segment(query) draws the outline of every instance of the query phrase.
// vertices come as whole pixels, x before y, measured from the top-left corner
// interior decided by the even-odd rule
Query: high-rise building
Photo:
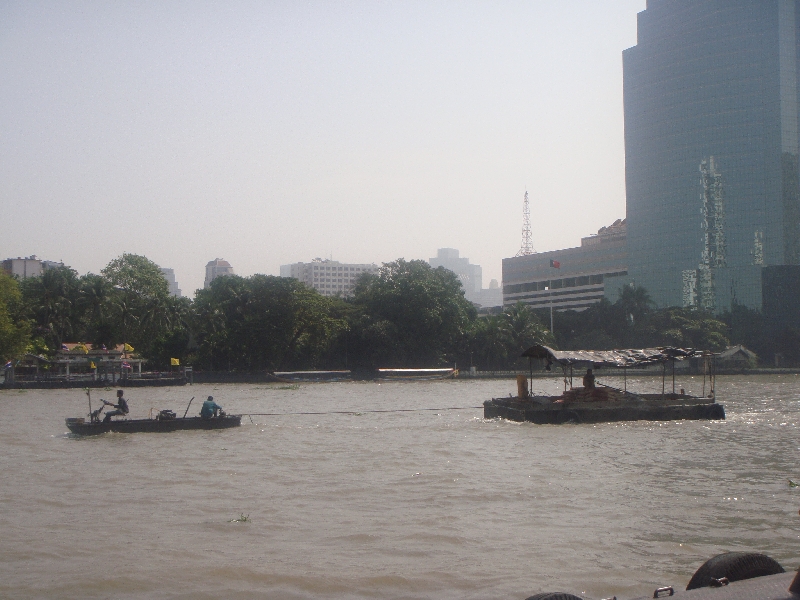
[[[365,273],[377,273],[379,268],[375,263],[365,264],[359,264],[341,263],[337,261],[316,258],[310,263],[301,262],[280,266],[280,276],[297,279],[325,296],[334,296],[338,295],[345,297],[351,295],[359,276]]]
[[[459,250],[450,248],[442,248],[437,250],[437,257],[428,259],[431,267],[436,268],[440,266],[454,272],[458,277],[461,282],[464,289],[466,299],[472,302],[479,303],[479,299],[482,289],[482,268],[478,265],[470,264],[468,257],[459,257]]]
[[[230,263],[222,259],[218,258],[206,264],[206,272],[204,284],[204,288],[207,289],[210,285],[212,281],[218,277],[228,275],[235,275],[234,271]]]
[[[729,309],[733,301],[760,309],[767,294],[786,295],[785,286],[774,288],[773,282],[781,280],[781,269],[800,264],[800,173],[798,162],[798,71],[800,8],[795,0],[648,0],[646,9],[638,15],[638,44],[623,52],[628,250],[628,281],[646,288],[658,306],[692,306],[720,312]]]
[[[174,269],[170,268],[166,268],[160,267],[162,274],[167,282],[169,287],[169,291],[170,295],[177,297],[181,297],[181,290],[178,286],[175,276]]]

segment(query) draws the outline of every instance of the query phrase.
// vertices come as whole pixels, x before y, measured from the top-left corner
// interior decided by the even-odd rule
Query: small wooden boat
[[[457,377],[458,373],[456,369],[452,368],[427,368],[415,369],[411,368],[397,369],[382,368],[377,370],[377,375],[376,379],[380,381],[424,381],[446,379]]]
[[[206,419],[199,417],[177,418],[162,418],[163,412],[154,418],[138,419],[124,419],[106,422],[97,420],[88,422],[83,418],[66,418],[66,424],[71,433],[82,435],[96,435],[108,432],[129,433],[152,432],[171,432],[183,430],[203,430],[222,429],[240,426],[242,415],[227,415]]]
[[[524,375],[518,376],[518,392],[516,397],[496,398],[484,402],[484,417],[532,422],[540,424],[591,423],[644,420],[725,420],[724,407],[715,401],[713,359],[710,368],[703,371],[710,375],[709,392],[706,396],[705,375],[702,396],[687,395],[683,390],[675,392],[674,364],[676,360],[698,357],[710,362],[714,355],[691,349],[671,348],[601,351],[557,351],[545,346],[537,345],[525,351],[522,356],[545,361],[547,370],[554,364],[560,365],[564,373],[564,392],[558,396],[538,396],[531,393]],[[573,387],[573,367],[577,365],[590,368],[611,367],[623,368],[663,364],[662,393],[635,393],[625,390],[593,383],[595,377],[591,376],[591,387]],[[665,391],[666,365],[669,361],[673,364],[672,392]]]

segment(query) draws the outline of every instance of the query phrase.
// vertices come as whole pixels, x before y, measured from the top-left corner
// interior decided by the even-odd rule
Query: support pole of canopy
[[[627,392],[627,378],[626,374],[627,370],[627,367],[623,367],[624,385],[624,391]]]
[[[675,359],[673,356],[672,361],[672,390],[673,396],[675,393]]]
[[[715,358],[716,360],[716,355],[712,353],[711,360],[711,364],[710,387],[710,394],[712,398],[715,398],[715,379],[716,371],[715,373],[716,365]]]
[[[664,397],[665,393],[665,380],[666,364],[664,361],[662,364],[662,398]]]
[[[705,353],[703,356],[703,381],[702,396],[705,397],[706,377],[708,370],[708,357]]]
[[[529,357],[529,378],[528,387],[529,397],[532,396],[532,371],[533,373],[532,364],[532,357]]]

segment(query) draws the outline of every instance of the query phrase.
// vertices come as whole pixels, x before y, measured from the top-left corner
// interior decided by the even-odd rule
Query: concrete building
[[[62,262],[47,261],[43,261],[34,255],[24,258],[20,257],[14,258],[9,258],[2,261],[2,271],[9,275],[16,276],[21,279],[40,276],[43,272],[49,268],[64,266]]]
[[[503,299],[502,288],[496,279],[492,279],[488,288],[481,289],[479,293],[476,296],[475,303],[484,308],[498,307],[502,307],[503,303]]]
[[[222,259],[218,258],[206,264],[206,272],[204,284],[205,289],[209,288],[212,281],[218,277],[228,275],[235,275],[234,271],[230,263]]]
[[[648,0],[646,9],[638,15],[638,44],[623,53],[629,281],[645,288],[658,306],[688,306],[720,312],[729,309],[733,301],[756,309],[789,306],[791,314],[800,314],[797,295],[787,291],[796,287],[774,285],[793,277],[800,262],[800,184],[798,110],[799,6],[795,0]]]
[[[338,295],[345,297],[351,295],[358,277],[365,273],[377,273],[379,268],[375,263],[361,264],[341,263],[337,261],[315,258],[309,263],[300,262],[287,265],[280,265],[280,276],[297,279],[325,296],[334,296]]]
[[[626,248],[626,220],[617,220],[611,226],[601,228],[596,235],[583,238],[579,247],[507,258],[502,261],[503,285],[503,305],[509,307],[520,301],[534,308],[547,308],[551,306],[556,310],[583,310],[607,296],[612,302],[616,297],[627,273],[628,263]]]
[[[482,268],[478,265],[470,264],[468,258],[459,257],[459,250],[450,248],[442,248],[437,250],[437,257],[428,259],[431,267],[436,268],[441,266],[455,273],[461,282],[465,292],[465,296],[470,302],[479,303],[479,299],[482,289]]]
[[[170,295],[177,297],[182,297],[181,291],[176,280],[174,270],[171,268],[165,268],[159,267],[162,273],[169,286],[169,291]]]

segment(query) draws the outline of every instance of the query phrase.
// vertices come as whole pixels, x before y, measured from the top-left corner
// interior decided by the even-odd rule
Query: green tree
[[[44,339],[50,349],[58,349],[65,341],[81,341],[75,339],[76,328],[80,319],[76,304],[78,296],[79,285],[77,271],[65,265],[47,269],[38,277],[30,277],[21,281],[20,285],[26,308],[33,323],[35,335]]]
[[[646,324],[637,333],[644,346],[670,346],[687,347],[715,351],[723,350],[729,343],[726,324],[716,318],[710,313],[690,308],[670,307],[653,312]]]
[[[158,265],[143,256],[126,253],[110,262],[101,272],[103,276],[113,288],[109,305],[109,314],[114,327],[114,337],[116,342],[130,343],[142,354],[146,355],[150,354],[157,340],[169,331],[169,323],[167,319],[169,291],[168,285]]]
[[[90,273],[80,278],[77,304],[82,323],[82,330],[81,341],[88,341],[95,347],[111,347],[115,344],[114,333],[114,325],[112,317],[114,290],[109,280],[99,275]]]
[[[478,318],[474,320],[468,334],[468,350],[470,354],[470,362],[482,370],[497,370],[505,368],[509,355],[509,349],[511,345],[504,315],[492,315],[482,318]]]
[[[312,365],[325,353],[336,334],[344,328],[345,322],[331,314],[331,301],[294,279],[260,275],[247,278],[228,276],[215,279],[208,289],[199,290],[194,305],[195,323],[198,339],[200,361],[210,368],[219,369],[255,371],[265,369],[270,371]]]
[[[393,262],[384,264],[377,275],[361,276],[354,291],[353,303],[363,311],[363,319],[355,324],[359,341],[358,353],[362,366],[425,367],[450,363],[463,345],[469,326],[476,316],[476,309],[465,297],[461,283],[455,273],[441,267],[434,269],[424,261],[399,259]],[[380,357],[381,363],[373,362]]]
[[[519,362],[521,353],[535,344],[555,346],[555,339],[550,331],[539,319],[531,308],[519,301],[517,304],[505,309],[502,316],[503,320],[503,327],[507,335],[508,343],[508,354],[515,362]]]
[[[16,357],[23,353],[30,341],[30,325],[23,315],[23,305],[22,296],[17,281],[8,275],[0,274],[0,358],[3,362]]]
[[[100,273],[116,288],[132,294],[141,299],[166,299],[169,295],[169,286],[160,269],[154,262],[141,255],[125,253],[119,257],[111,261]]]

